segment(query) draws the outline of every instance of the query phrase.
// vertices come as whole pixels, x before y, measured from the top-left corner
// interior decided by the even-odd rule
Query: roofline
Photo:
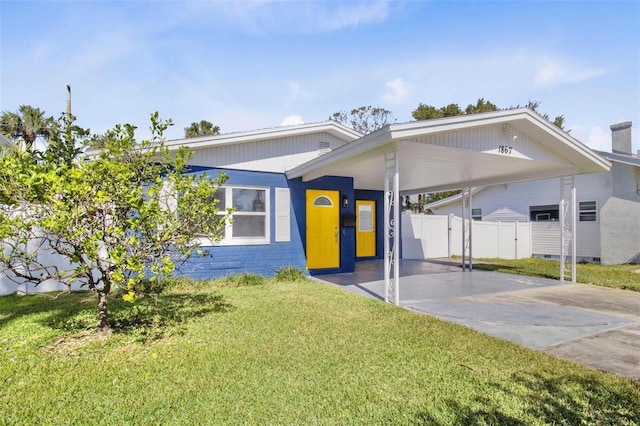
[[[611,162],[621,163],[637,167],[640,167],[640,158],[630,155],[620,154],[602,151],[594,150],[597,153],[604,158]]]
[[[517,108],[474,114],[469,114],[433,120],[426,120],[397,125],[391,125],[390,129],[394,139],[407,138],[423,134],[424,129],[433,129],[430,134],[447,131],[459,130],[480,125],[486,125],[499,124],[514,120],[525,119],[558,138],[564,140],[568,145],[600,166],[606,169],[610,168],[609,162],[581,142],[559,127],[545,119],[536,112],[529,108]],[[430,125],[421,125],[430,121]]]
[[[450,131],[457,131],[473,127],[507,123],[523,119],[535,125],[542,130],[565,142],[571,149],[586,157],[601,168],[606,170],[610,170],[610,163],[585,145],[529,108],[512,109],[473,114],[468,114],[428,120],[414,121],[406,123],[387,125],[376,131],[348,144],[292,169],[287,172],[287,178],[294,178],[301,177],[335,161],[347,159],[376,146],[381,146],[389,142],[421,136],[425,136]]]
[[[352,141],[362,137],[362,134],[334,120],[329,120],[322,122],[308,123],[297,125],[285,126],[248,131],[237,132],[208,136],[170,140],[164,142],[164,146],[171,150],[175,150],[182,146],[185,146],[191,149],[200,149],[212,146],[221,146],[272,139],[304,135],[312,133],[326,132],[345,140]]]

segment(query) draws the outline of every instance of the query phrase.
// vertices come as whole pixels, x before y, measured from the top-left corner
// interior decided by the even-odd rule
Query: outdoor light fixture
[[[345,195],[343,195],[342,198],[342,206],[343,208],[347,208],[349,205],[349,200],[347,196]]]

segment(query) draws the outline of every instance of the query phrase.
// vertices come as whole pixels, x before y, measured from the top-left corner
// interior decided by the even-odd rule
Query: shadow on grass
[[[162,329],[180,324],[190,319],[201,317],[210,313],[223,313],[229,311],[232,307],[221,295],[213,293],[191,293],[187,294],[164,294],[153,297],[138,298],[134,303],[126,302],[114,295],[110,297],[108,307],[112,330],[116,332],[143,332],[154,331],[157,336]],[[61,296],[54,300],[41,296],[9,296],[1,301],[0,327],[7,325],[12,321],[25,315],[42,315],[37,321],[46,326],[59,330],[72,333],[95,328],[98,321],[97,296],[90,292],[78,292]]]
[[[583,375],[570,374],[554,377],[550,377],[538,373],[525,376],[517,375],[511,381],[523,389],[522,394],[514,396],[526,402],[522,419],[507,413],[496,402],[485,396],[477,396],[466,404],[450,399],[445,401],[447,414],[439,416],[431,413],[417,413],[416,417],[421,423],[437,425],[453,424],[468,425],[483,425],[487,424],[516,425],[530,424],[532,418],[545,424],[570,424],[635,425],[640,417],[640,383],[637,392],[630,392],[628,387],[612,384],[587,373]],[[509,390],[501,383],[493,383],[488,385],[504,394],[513,393],[513,386]]]

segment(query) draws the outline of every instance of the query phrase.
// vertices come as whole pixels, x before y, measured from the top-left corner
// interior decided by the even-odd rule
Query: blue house
[[[214,257],[196,258],[182,272],[196,278],[210,278],[237,273],[251,272],[271,276],[281,267],[290,265],[314,274],[354,272],[356,261],[364,259],[386,259],[385,279],[394,282],[398,280],[400,203],[402,195],[498,184],[608,171],[610,163],[571,136],[528,109],[509,110],[390,125],[368,135],[363,135],[334,121],[171,141],[165,144],[172,150],[184,145],[194,152],[190,164],[194,173],[205,173],[215,176],[222,171],[229,177],[221,192],[221,207],[234,207],[233,223],[226,227],[223,240],[216,244],[203,240],[201,245]],[[568,200],[575,195],[575,186],[569,185],[568,191],[560,196]]]
[[[197,278],[212,278],[240,273],[256,273],[271,277],[279,268],[292,266],[313,274],[354,272],[358,261],[368,259],[384,259],[385,300],[399,302],[400,204],[404,195],[462,188],[466,216],[462,223],[463,247],[469,247],[469,252],[463,251],[463,266],[472,266],[471,188],[558,177],[563,183],[558,202],[561,207],[561,259],[572,258],[574,272],[576,256],[569,253],[575,233],[576,213],[575,175],[610,171],[611,163],[528,108],[446,118],[388,125],[366,136],[333,121],[170,141],[165,144],[170,150],[185,146],[191,150],[190,173],[204,173],[216,178],[221,171],[229,177],[217,195],[222,209],[234,207],[233,220],[226,226],[222,240],[216,243],[203,239],[199,244],[213,256],[194,258],[181,268],[182,273]],[[16,292],[16,284],[0,276],[0,295]],[[49,291],[57,289],[41,286],[35,291]]]

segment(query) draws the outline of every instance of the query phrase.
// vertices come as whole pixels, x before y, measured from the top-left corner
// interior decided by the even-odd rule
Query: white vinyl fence
[[[462,218],[451,215],[438,215],[402,214],[402,258],[407,259],[423,259],[447,257],[455,255],[462,255]],[[474,258],[492,258],[517,259],[531,257],[531,228],[529,222],[494,222],[472,221],[472,254]]]

